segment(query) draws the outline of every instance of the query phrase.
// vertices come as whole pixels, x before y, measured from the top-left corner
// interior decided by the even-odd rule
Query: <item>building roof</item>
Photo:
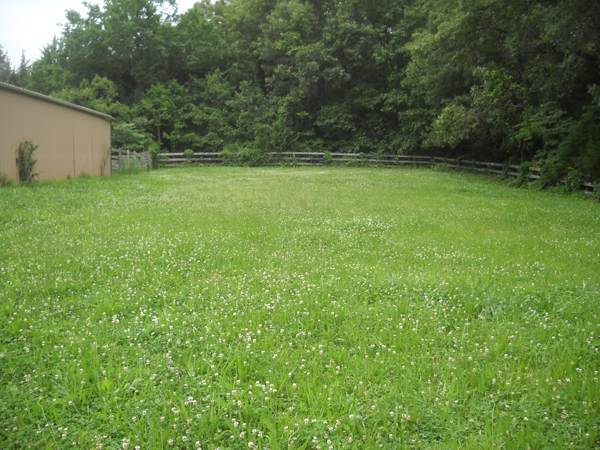
[[[91,109],[54,98],[32,91],[11,85],[6,83],[0,82],[0,90],[3,90],[31,97],[40,100],[59,105],[99,117],[109,121],[113,120],[111,116]]]

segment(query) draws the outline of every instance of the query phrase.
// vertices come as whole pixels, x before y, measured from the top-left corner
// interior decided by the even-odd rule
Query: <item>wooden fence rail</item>
[[[424,164],[432,164],[432,158],[428,156],[393,155],[371,154],[343,153],[330,153],[331,161],[326,160],[325,153],[307,152],[273,152],[268,154],[270,155],[270,161],[265,165],[347,165],[352,164],[375,167],[381,165]],[[223,156],[219,153],[203,153],[199,152],[189,159],[182,153],[162,153],[158,155],[160,163],[166,167],[173,167],[188,164],[223,164]]]
[[[510,165],[505,168],[504,164],[462,159],[457,159],[426,156],[400,155],[342,153],[300,152],[281,152],[279,153],[269,153],[270,161],[264,165],[270,166],[289,165],[301,166],[350,165],[369,167],[416,165],[442,165],[459,170],[470,170],[484,173],[499,174],[511,177],[518,177],[519,165]],[[223,164],[223,156],[219,153],[205,153],[199,152],[189,159],[182,153],[162,153],[158,155],[160,165],[167,167],[196,164],[205,164],[218,165]],[[540,178],[540,168],[531,166],[529,176],[530,183]],[[594,183],[584,182],[583,187],[589,190],[594,190]],[[564,179],[559,181],[564,184]]]
[[[112,149],[111,156],[111,168],[112,172],[118,172],[118,173],[138,168],[144,169],[148,169],[152,164],[150,153],[149,151],[141,152],[131,152],[128,150],[116,149]]]

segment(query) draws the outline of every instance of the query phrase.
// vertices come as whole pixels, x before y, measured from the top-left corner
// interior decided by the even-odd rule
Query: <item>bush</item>
[[[591,192],[591,197],[597,201],[599,201],[600,203],[600,182],[596,182],[595,184],[594,182],[594,189],[592,193]]]
[[[152,162],[152,167],[157,169],[158,165],[158,157],[160,150],[160,145],[156,142],[154,142],[150,144],[148,148]]]
[[[234,165],[238,164],[239,156],[239,148],[237,144],[231,143],[226,146],[220,153],[222,160],[222,165]]]
[[[558,172],[560,172],[560,176],[565,175],[572,168],[578,169],[586,173],[591,180],[600,181],[600,107],[596,107],[587,110],[582,117],[570,130],[568,135],[561,143],[558,148],[558,154],[555,158]]]
[[[545,188],[549,186],[553,186],[557,184],[560,177],[561,172],[556,163],[555,158],[550,157],[540,163],[540,180],[542,188]]]
[[[505,162],[503,165],[502,174],[503,178],[507,178],[509,177],[510,165],[511,165],[510,161],[505,161]]]
[[[9,186],[13,185],[12,184],[12,181],[5,173],[1,173],[0,176],[0,187]]]
[[[36,162],[38,161],[33,158],[33,154],[38,147],[38,145],[34,145],[31,141],[24,141],[20,143],[19,147],[16,151],[17,156],[16,159],[19,175],[19,180],[24,183],[32,183],[38,174],[33,172]]]
[[[580,174],[579,171],[571,167],[565,179],[565,184],[563,188],[563,192],[568,193],[573,193],[578,192],[581,188],[583,181],[583,179]]]
[[[333,163],[333,159],[332,155],[330,151],[326,151],[324,152],[323,161],[325,165],[330,165]]]
[[[358,160],[357,158],[349,157],[345,164],[346,166],[350,167],[354,167],[358,165]]]
[[[517,186],[522,186],[526,184],[529,180],[530,176],[530,169],[531,165],[530,162],[525,161],[520,166],[519,164],[518,172],[518,176],[516,182]]]
[[[271,156],[265,150],[260,141],[265,136],[257,137],[253,146],[245,147],[241,147],[237,144],[228,144],[221,153],[223,165],[238,165],[255,167],[265,165],[271,160]]]
[[[193,150],[189,149],[187,149],[183,152],[185,159],[186,157],[186,164],[191,165],[192,163],[192,158],[194,157],[194,153]]]
[[[157,160],[157,166],[160,167],[164,167],[169,162],[169,158],[168,155],[163,154],[159,154]]]
[[[144,146],[148,139],[147,133],[140,129],[140,125],[144,125],[146,121],[140,120],[133,123],[120,123],[113,126],[111,136],[112,145],[116,148],[120,148],[124,150],[137,151],[143,151]]]
[[[359,165],[362,166],[366,166],[368,159],[367,155],[363,152],[360,152],[359,155]]]
[[[264,165],[270,161],[271,155],[267,154],[261,147],[253,146],[251,147],[243,147],[239,149],[239,163],[242,165],[254,167]]]

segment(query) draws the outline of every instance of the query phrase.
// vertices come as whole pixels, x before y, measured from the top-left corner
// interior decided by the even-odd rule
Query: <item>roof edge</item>
[[[22,88],[5,83],[0,82],[0,89],[34,98],[40,100],[66,107],[99,117],[112,122],[112,116],[102,113],[98,111],[51,97],[32,91]]]

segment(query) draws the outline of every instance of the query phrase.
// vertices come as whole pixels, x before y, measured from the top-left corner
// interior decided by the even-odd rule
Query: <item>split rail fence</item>
[[[498,174],[515,178],[519,176],[519,165],[509,165],[471,160],[426,156],[338,153],[282,152],[280,153],[269,153],[270,161],[264,165],[271,166],[287,165],[302,166],[321,166],[330,165],[334,166],[349,165],[369,167],[394,166],[442,165],[459,170],[468,170],[485,173]],[[220,153],[210,153],[196,152],[193,157],[188,158],[182,153],[159,153],[159,165],[166,167],[172,167],[195,164],[223,165],[223,158]],[[540,178],[540,168],[531,167],[529,177],[531,183]],[[583,187],[589,190],[594,190],[594,183],[584,182]]]

